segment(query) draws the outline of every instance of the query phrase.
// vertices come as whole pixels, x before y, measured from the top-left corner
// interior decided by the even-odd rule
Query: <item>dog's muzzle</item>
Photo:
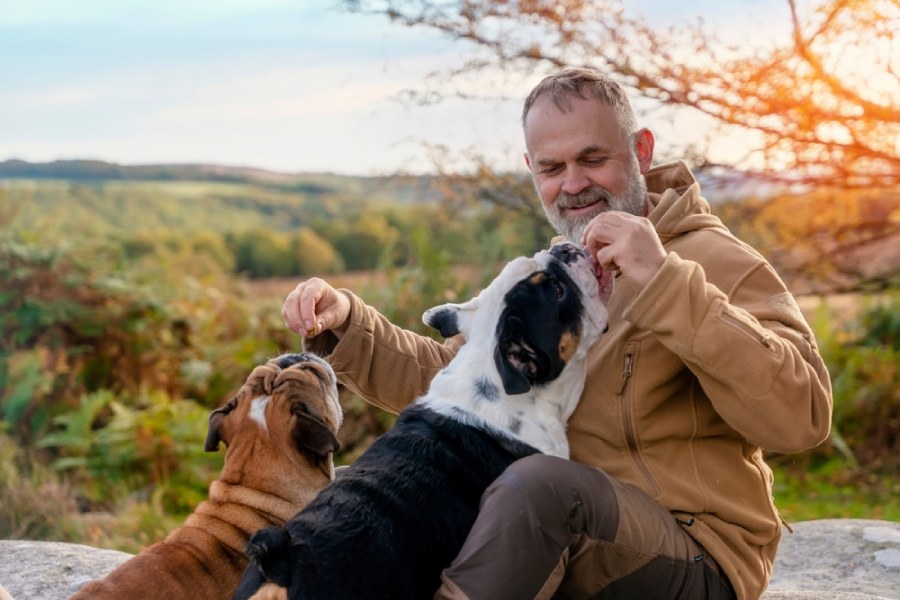
[[[569,265],[574,263],[580,258],[590,260],[586,251],[578,246],[570,242],[562,242],[551,247],[549,251],[551,255],[565,264]]]

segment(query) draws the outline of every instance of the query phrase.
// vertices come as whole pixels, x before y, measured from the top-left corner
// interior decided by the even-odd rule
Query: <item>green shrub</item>
[[[173,276],[166,261],[139,270],[122,259],[115,247],[73,250],[64,245],[46,247],[21,239],[0,238],[0,421],[3,431],[3,494],[0,498],[0,516],[6,536],[70,540],[113,539],[115,528],[146,525],[162,533],[206,496],[208,486],[221,466],[222,456],[202,452],[208,413],[242,384],[251,368],[297,343],[283,327],[276,303],[249,299],[241,283],[215,271],[203,278],[176,270]],[[99,518],[104,511],[131,511],[129,525],[118,523],[116,517]],[[25,515],[34,509],[44,516]],[[42,497],[53,504],[45,508]]]
[[[78,511],[77,495],[73,486],[30,453],[25,451],[15,440],[6,433],[4,423],[0,420],[0,539],[50,539],[64,541],[81,541],[85,533],[70,517]]]
[[[203,452],[209,410],[187,400],[174,401],[158,391],[142,400],[140,408],[133,408],[116,401],[110,392],[100,392],[84,397],[80,407],[53,418],[57,428],[39,441],[38,447],[54,449],[57,457],[53,464],[57,470],[67,471],[90,502],[108,505],[135,490],[165,490],[159,498],[165,512],[184,514],[206,497],[208,485],[221,468],[222,458],[218,455]]]
[[[828,322],[834,323],[834,319],[827,316],[819,322],[818,339],[823,342],[823,357],[832,376],[834,404],[833,427],[833,438],[844,451],[851,453],[850,460],[869,470],[896,474],[900,468],[900,292],[893,291],[869,301],[856,320],[842,327],[827,326]]]
[[[900,350],[897,345],[900,304],[900,291],[890,290],[884,293],[861,299],[849,318],[846,310],[838,311],[830,307],[827,301],[820,306],[812,322],[821,353],[831,375],[833,398],[832,428],[828,442],[804,454],[770,457],[770,462],[791,473],[794,479],[805,480],[811,477],[837,485],[860,485],[863,491],[868,488],[889,489],[900,484]]]

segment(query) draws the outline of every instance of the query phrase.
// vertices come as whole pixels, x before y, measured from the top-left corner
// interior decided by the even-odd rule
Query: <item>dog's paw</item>
[[[286,551],[289,546],[290,540],[289,534],[282,528],[278,527],[271,527],[259,530],[251,536],[246,546],[245,553],[250,561],[258,565],[262,564],[268,556],[275,552]]]
[[[245,552],[250,561],[251,567],[255,568],[264,580],[286,587],[290,584],[291,575],[290,546],[290,535],[281,527],[272,527],[257,531],[250,537]]]

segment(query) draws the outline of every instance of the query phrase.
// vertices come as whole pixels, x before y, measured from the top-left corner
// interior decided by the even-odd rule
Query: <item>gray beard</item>
[[[632,160],[628,186],[622,196],[613,196],[606,189],[599,186],[592,186],[572,196],[561,191],[552,207],[541,203],[548,220],[557,232],[571,242],[580,244],[587,225],[594,217],[609,210],[625,212],[637,216],[644,216],[647,192],[645,180],[641,174],[636,160]],[[587,205],[597,202],[590,212],[574,217],[564,217],[562,209]]]

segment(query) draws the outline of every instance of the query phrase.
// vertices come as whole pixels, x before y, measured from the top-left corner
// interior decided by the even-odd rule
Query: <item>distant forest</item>
[[[451,190],[431,177],[358,177],[329,174],[286,174],[246,168],[193,165],[126,166],[103,162],[79,160],[37,164],[14,160],[0,163],[0,192],[7,226],[14,235],[26,240],[35,237],[88,248],[100,245],[127,261],[157,261],[171,255],[187,255],[214,268],[251,278],[287,277],[414,265],[426,247],[439,248],[444,261],[454,264],[483,264],[486,258],[534,251],[553,235],[546,224],[480,201],[463,187]]]
[[[252,279],[294,277],[423,265],[430,259],[449,265],[489,266],[545,246],[552,236],[527,175],[484,172],[468,176],[396,176],[366,177],[331,174],[288,174],[249,168],[205,165],[127,165],[85,160],[32,163],[12,159],[0,163],[0,225],[15,238],[68,245],[90,252],[101,247],[117,259],[136,263],[189,260],[193,269],[212,269]],[[799,292],[879,289],[896,285],[900,263],[895,249],[900,242],[899,199],[887,189],[781,188],[734,173],[709,169],[696,173],[706,196],[715,204],[713,210],[739,237],[761,251]]]

